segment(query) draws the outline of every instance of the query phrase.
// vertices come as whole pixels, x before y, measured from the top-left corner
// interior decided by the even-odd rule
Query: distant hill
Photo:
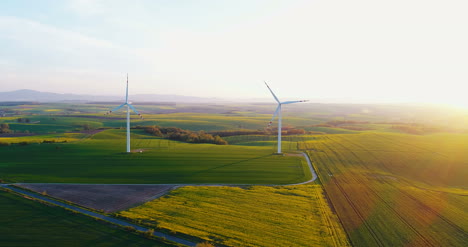
[[[91,102],[109,102],[122,101],[124,97],[114,96],[83,95],[75,94],[65,94],[37,91],[33,90],[23,89],[9,92],[0,92],[0,102],[14,102],[21,101],[44,102],[84,102],[82,103]],[[130,96],[131,101],[136,102],[184,102],[199,103],[206,102],[221,101],[220,99],[212,98],[207,98],[187,96],[173,95],[144,94],[143,94],[138,94]]]

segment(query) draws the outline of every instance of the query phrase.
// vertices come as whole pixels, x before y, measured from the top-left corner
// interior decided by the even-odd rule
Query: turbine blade
[[[137,111],[135,107],[132,106],[134,105],[128,104],[129,107],[137,114],[138,114],[138,116],[142,119],[143,118],[141,114]]]
[[[281,108],[281,105],[279,104],[274,113],[271,120],[270,121],[267,128],[270,128],[274,119],[275,119],[279,112]]]
[[[289,101],[283,102],[280,104],[289,104],[302,102],[306,102],[309,100],[301,100],[297,101]]]
[[[106,112],[105,115],[109,114],[120,109],[121,108],[127,104],[125,103],[115,108],[110,111]]]
[[[279,103],[280,103],[279,99],[278,99],[269,86],[266,82],[265,80],[264,82],[265,84],[273,96],[275,100]]]

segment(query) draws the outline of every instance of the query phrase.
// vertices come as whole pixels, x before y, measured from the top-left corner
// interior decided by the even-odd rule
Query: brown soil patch
[[[74,184],[16,184],[14,185],[40,193],[46,192],[49,196],[68,201],[85,207],[103,211],[109,213],[123,210],[135,206],[162,196],[175,187],[172,185],[108,185]]]

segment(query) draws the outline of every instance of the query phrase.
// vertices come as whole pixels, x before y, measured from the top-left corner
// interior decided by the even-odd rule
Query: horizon
[[[271,97],[245,98],[226,98],[206,97],[202,97],[190,95],[174,94],[163,94],[141,93],[134,93],[136,94],[129,93],[129,97],[142,96],[168,96],[193,98],[199,101],[187,101],[179,100],[169,101],[165,99],[151,101],[138,99],[133,103],[137,105],[140,103],[156,103],[172,102],[202,104],[215,103],[243,103],[247,104],[251,103],[268,104],[277,105],[276,101]],[[467,107],[457,105],[425,102],[381,102],[359,101],[347,101],[343,99],[324,98],[313,101],[309,100],[300,104],[313,104],[348,105],[391,106],[415,106],[443,108],[447,108],[455,110],[459,110],[468,111]],[[41,91],[30,89],[17,89],[19,90],[7,91],[0,91],[0,94],[5,93],[14,93],[20,91],[25,91],[39,93],[48,93],[62,95],[70,95],[96,97],[108,97],[102,100],[92,99],[75,99],[43,101],[41,100],[18,100],[18,102],[25,101],[37,102],[42,104],[55,103],[66,103],[66,101],[76,101],[117,103],[121,101],[118,97],[125,101],[125,95],[111,94],[104,95],[96,94],[61,93],[53,92]],[[0,102],[16,102],[9,100],[4,101],[0,99]],[[293,99],[285,98],[284,101]],[[108,99],[110,98],[116,98],[114,99]]]
[[[11,91],[27,88],[35,91],[95,95],[123,95],[127,71],[129,75],[131,95],[146,94],[179,95],[207,98],[271,99],[263,80],[267,81],[280,99],[337,100],[348,102],[440,104],[468,108],[468,100],[464,94],[463,86],[468,80],[466,69],[468,53],[466,32],[460,32],[468,21],[466,14],[468,3],[461,1],[394,1],[390,3],[369,1],[348,2],[344,1],[235,1],[198,2],[176,1],[137,1],[133,3],[122,1],[95,1],[73,0],[57,2],[24,0],[3,3],[0,12],[0,44],[6,48],[0,59],[0,73],[4,74],[2,91]]]

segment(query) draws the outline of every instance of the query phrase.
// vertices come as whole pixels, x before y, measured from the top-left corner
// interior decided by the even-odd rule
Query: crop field
[[[274,105],[263,105],[255,107],[255,111],[246,106],[202,105],[191,106],[187,105],[170,106],[166,105],[137,105],[136,107],[142,112],[144,120],[132,115],[132,126],[141,125],[157,125],[165,127],[171,127],[173,126],[194,131],[203,130],[207,131],[237,129],[239,128],[250,129],[257,129],[265,127],[274,111]],[[62,104],[39,104],[37,105],[25,105],[4,107],[0,106],[0,110],[11,112],[8,116],[0,118],[0,123],[6,123],[10,124],[13,130],[21,132],[27,131],[31,133],[43,134],[76,131],[83,129],[83,126],[94,128],[109,127],[125,127],[126,117],[124,110],[120,110],[109,115],[103,115],[108,111],[118,105],[103,105],[81,104],[72,105]],[[321,122],[318,120],[309,118],[299,117],[295,114],[287,114],[286,112],[285,117],[290,125],[305,125]],[[18,118],[27,118],[29,122],[17,122]],[[177,108],[172,110],[167,108]]]
[[[317,170],[323,186],[348,234],[353,245],[360,246],[466,246],[468,226],[468,196],[467,186],[468,169],[467,160],[468,136],[445,134],[425,136],[415,136],[396,134],[369,133],[354,135],[329,135],[317,140],[301,143],[300,148],[307,151]]]
[[[85,216],[78,215],[61,208],[47,206],[37,202],[0,190],[0,246],[55,246],[59,247],[68,246],[162,246],[171,246],[158,241],[145,238],[108,225]]]
[[[465,246],[468,238],[468,137],[465,118],[458,113],[449,116],[443,108],[439,113],[423,109],[412,108],[403,114],[399,108],[382,106],[340,105],[303,104],[288,110],[284,115],[285,126],[310,131],[304,135],[283,135],[282,149],[286,152],[306,151],[312,161],[320,180],[313,184],[292,186],[212,187],[181,187],[160,198],[117,214],[135,222],[232,246]],[[35,104],[1,107],[0,112],[6,112],[0,119],[0,124],[8,123],[13,133],[0,134],[0,179],[6,182],[115,184],[189,184],[210,185],[245,184],[266,185],[299,183],[312,178],[303,157],[272,155],[276,151],[277,137],[272,133],[268,135],[242,135],[223,137],[231,145],[192,144],[173,141],[149,135],[140,129],[132,129],[132,153],[125,154],[125,116],[123,110],[104,117],[103,113],[116,106],[97,104]],[[132,126],[155,125],[177,127],[194,131],[247,130],[264,130],[275,107],[271,104],[247,105],[148,105],[136,107],[144,113],[144,120],[132,118]],[[115,205],[106,205],[110,212],[124,207],[110,209]]]
[[[247,188],[229,187],[185,187],[174,190],[169,195],[117,214],[120,216],[151,227],[167,229],[173,232],[188,234],[196,237],[230,246],[349,246],[346,236],[339,223],[336,215],[332,213],[324,198],[321,186],[317,185],[299,185],[301,186],[273,187],[255,186]]]
[[[22,145],[13,145],[0,147],[0,155],[2,159],[0,166],[0,178],[6,181],[15,182],[32,182],[77,183],[144,184],[183,183],[260,184],[287,184],[305,181],[312,177],[304,159],[300,157],[273,155],[272,147],[201,144],[190,144],[156,138],[137,131],[132,135],[132,149],[143,151],[129,154],[122,153],[125,149],[125,130],[106,130],[84,139],[70,143],[53,143]]]
[[[62,133],[58,134],[50,134],[36,135],[16,137],[12,135],[12,137],[4,137],[0,138],[0,142],[5,143],[18,143],[23,142],[32,143],[53,142],[59,143],[72,142],[79,141],[88,136],[88,134],[82,133]]]
[[[332,209],[326,208],[336,213],[353,246],[465,246],[468,228],[468,196],[467,185],[468,135],[454,134],[441,134],[422,136],[373,132],[359,134],[346,134],[307,136],[290,136],[288,141],[295,144],[300,150],[307,151],[317,170],[326,195],[330,201]],[[300,217],[290,215],[283,218],[295,219],[301,231],[287,236],[303,236],[292,238],[291,242],[273,242],[281,241],[278,232],[274,239],[266,229],[275,229],[276,225],[288,230],[288,219],[282,222],[274,221],[268,212],[281,208],[281,202],[288,195],[301,195],[308,198],[314,195],[312,188],[305,185],[288,187],[253,187],[246,190],[237,188],[189,187],[176,190],[167,196],[123,212],[118,215],[149,225],[213,240],[231,246],[261,246],[260,241],[266,246],[276,245],[297,246],[333,245],[329,238],[317,237],[314,231],[301,224]],[[255,145],[256,140],[261,143],[272,137],[252,136],[244,140],[240,136],[229,137],[238,145]],[[292,197],[287,199],[291,208],[299,211],[306,208]],[[256,221],[247,223],[242,221],[242,215],[251,215]],[[259,191],[271,199],[252,199]],[[308,244],[299,241],[308,239]],[[264,229],[261,233],[254,229]],[[289,189],[287,193],[279,190]],[[312,204],[317,211],[318,205]],[[340,229],[340,225],[336,225],[335,229]],[[276,213],[282,216],[287,213]]]

